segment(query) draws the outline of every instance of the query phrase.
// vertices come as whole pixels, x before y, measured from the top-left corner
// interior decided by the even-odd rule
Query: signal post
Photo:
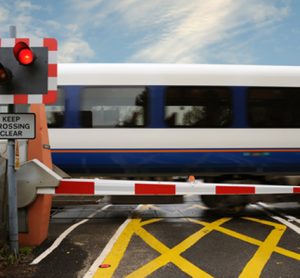
[[[10,33],[11,38],[0,38],[0,104],[8,104],[9,108],[8,110],[9,114],[0,114],[0,139],[8,139],[8,168],[7,172],[8,188],[9,226],[9,240],[11,250],[18,255],[19,238],[18,233],[17,200],[17,194],[15,176],[15,139],[30,139],[29,148],[28,159],[37,158],[51,169],[52,166],[50,154],[50,150],[43,150],[43,146],[49,146],[44,104],[52,103],[56,100],[57,90],[57,43],[55,39],[51,38],[32,39],[26,38],[16,38],[15,28],[11,26]],[[33,204],[28,209],[28,233],[20,233],[20,243],[24,245],[39,245],[47,236],[49,219],[51,204],[51,197],[39,196]],[[32,104],[34,113],[20,114],[15,113],[14,105],[20,104]],[[38,124],[35,123],[35,114],[37,114],[38,120]]]

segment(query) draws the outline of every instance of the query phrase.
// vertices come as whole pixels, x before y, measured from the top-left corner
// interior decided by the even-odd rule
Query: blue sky
[[[16,0],[12,1],[0,0],[0,37],[8,37],[9,25],[17,25],[18,37],[56,37],[59,44],[59,53],[58,62],[62,62],[141,63],[188,63],[245,64],[296,65],[300,65],[300,0],[294,0],[54,0],[50,1],[38,0]]]

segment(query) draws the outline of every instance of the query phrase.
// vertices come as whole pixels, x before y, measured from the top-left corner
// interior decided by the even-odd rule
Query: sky
[[[212,64],[245,64],[268,65],[300,65],[300,0],[294,0],[54,0],[50,1],[40,0],[0,0],[0,37],[5,38],[9,37],[9,26],[14,24],[17,28],[17,37],[52,37],[58,39],[58,63],[84,62],[91,63],[189,63]]]

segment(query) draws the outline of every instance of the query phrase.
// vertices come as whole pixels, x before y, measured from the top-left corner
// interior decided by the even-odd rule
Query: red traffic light
[[[25,42],[19,42],[17,43],[16,43],[13,49],[13,52],[15,57],[20,64],[25,65],[29,65],[33,63],[35,59],[35,56],[33,52]]]
[[[0,63],[0,85],[1,85],[5,84],[11,80],[12,76],[11,72]]]

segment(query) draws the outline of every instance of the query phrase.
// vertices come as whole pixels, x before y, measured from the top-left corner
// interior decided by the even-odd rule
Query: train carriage
[[[276,66],[202,65],[127,64],[59,64],[59,95],[57,103],[46,106],[53,162],[69,173],[99,176],[184,176],[192,174],[205,179],[238,176],[248,176],[265,180],[275,176],[297,175],[300,168],[300,67]]]

